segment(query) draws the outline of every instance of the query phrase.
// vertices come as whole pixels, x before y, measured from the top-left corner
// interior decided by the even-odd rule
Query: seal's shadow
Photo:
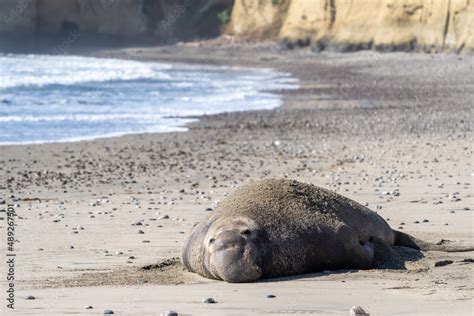
[[[374,264],[373,269],[407,270],[406,262],[414,262],[420,260],[425,257],[420,250],[399,246],[389,246],[382,243],[376,243],[375,247]],[[261,283],[272,282],[277,282],[302,279],[319,277],[331,275],[354,273],[358,272],[358,270],[346,270],[335,270],[291,276],[280,277],[267,279],[263,279],[256,281]]]

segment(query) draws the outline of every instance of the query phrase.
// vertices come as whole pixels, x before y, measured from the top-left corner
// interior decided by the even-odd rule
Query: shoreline
[[[163,114],[153,114],[158,116],[160,123],[156,122],[155,125],[149,126],[143,122],[142,131],[128,131],[123,126],[121,131],[109,133],[90,135],[89,130],[84,131],[78,130],[79,134],[75,136],[69,136],[61,140],[61,131],[56,139],[48,139],[47,135],[39,140],[10,141],[0,142],[0,146],[35,145],[61,143],[71,143],[140,134],[152,134],[189,131],[188,125],[201,117],[224,113],[251,111],[270,110],[280,107],[283,102],[280,92],[298,89],[298,80],[287,73],[278,72],[272,68],[261,68],[247,67],[243,65],[215,65],[177,62],[173,61],[140,60],[140,62],[146,64],[163,66],[167,69],[184,69],[194,76],[198,76],[200,71],[215,73],[222,72],[230,78],[235,75],[237,80],[244,76],[256,76],[255,80],[249,79],[253,85],[248,87],[255,95],[252,99],[265,99],[266,103],[255,104],[251,99],[247,100],[245,91],[241,93],[247,101],[243,104],[234,98],[228,99],[228,104],[234,104],[221,110],[217,107],[201,109],[202,104],[197,100],[198,108],[192,108],[190,112],[209,112],[201,114],[194,114],[176,111]],[[122,57],[112,58],[97,55],[87,56],[92,64],[97,59],[105,58],[110,61],[130,60]],[[52,114],[61,116],[60,120],[67,120],[69,116],[81,116],[81,113],[73,112],[60,112]],[[149,105],[153,106],[160,103],[160,99],[156,98]],[[232,95],[233,91],[227,88],[227,95]],[[83,57],[86,55],[75,54],[71,57]],[[111,100],[111,104],[116,105],[117,100]],[[137,105],[146,100],[135,101]],[[222,79],[222,85],[227,84],[226,80]],[[78,81],[77,84],[82,84],[88,81]],[[96,77],[91,76],[92,84]],[[104,81],[97,81],[98,86]],[[148,80],[147,76],[141,80]],[[39,87],[45,83],[38,83]],[[6,122],[10,122],[7,115]],[[131,80],[140,80],[139,77]],[[169,106],[165,108],[170,112]],[[173,74],[164,74],[169,76]],[[175,102],[174,98],[171,102]],[[49,116],[45,118],[49,120]]]
[[[87,55],[130,58],[141,60],[193,60],[199,63],[211,58],[213,63],[241,64],[287,70],[300,80],[300,89],[283,93],[284,105],[274,110],[226,113],[203,117],[189,126],[190,131],[182,133],[140,134],[72,143],[0,146],[0,177],[7,180],[0,188],[3,196],[15,195],[20,201],[17,237],[20,241],[18,252],[17,310],[62,315],[68,312],[85,313],[84,306],[93,305],[92,314],[111,308],[117,313],[151,315],[170,309],[186,314],[246,314],[250,313],[346,315],[353,305],[360,305],[373,314],[402,314],[410,315],[448,313],[468,316],[472,311],[472,271],[472,265],[461,260],[474,258],[472,253],[424,252],[424,257],[406,263],[406,270],[372,270],[314,274],[238,285],[203,279],[176,266],[152,276],[137,272],[140,267],[179,256],[182,241],[195,222],[201,221],[217,203],[241,184],[262,178],[287,177],[328,188],[364,204],[381,214],[393,228],[400,229],[424,240],[435,242],[441,238],[464,244],[473,244],[472,185],[472,125],[468,119],[472,114],[474,57],[467,56],[361,52],[352,54],[325,53],[317,56],[305,50],[275,52],[268,44],[224,48],[224,53],[216,55],[216,45],[124,49],[95,52]],[[218,303],[211,305],[200,303],[204,297],[214,297]],[[453,260],[448,266],[434,267],[441,260]],[[29,301],[22,298],[32,294],[38,299]],[[277,295],[274,300],[265,299],[268,294]]]

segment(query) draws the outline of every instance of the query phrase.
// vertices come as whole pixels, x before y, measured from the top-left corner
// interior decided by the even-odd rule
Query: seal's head
[[[243,217],[231,219],[227,218],[214,221],[205,226],[197,226],[186,242],[183,250],[182,261],[189,270],[199,273],[203,275],[233,283],[254,281],[260,278],[263,273],[263,258],[265,253],[261,230],[255,222],[250,219]],[[197,252],[192,250],[198,248]]]

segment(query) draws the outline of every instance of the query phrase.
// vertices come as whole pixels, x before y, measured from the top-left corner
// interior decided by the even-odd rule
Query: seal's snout
[[[261,261],[256,247],[251,238],[252,234],[249,229],[237,230],[228,230],[220,232],[216,237],[209,240],[212,251],[212,264],[216,275],[223,280],[233,283],[242,282],[249,282],[257,280],[262,274]]]

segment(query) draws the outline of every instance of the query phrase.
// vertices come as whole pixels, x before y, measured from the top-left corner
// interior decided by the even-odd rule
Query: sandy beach
[[[183,240],[194,224],[204,219],[221,200],[243,183],[266,178],[291,178],[333,190],[366,205],[383,216],[392,227],[434,243],[444,239],[463,245],[474,245],[473,135],[474,55],[358,52],[347,54],[325,52],[317,55],[309,49],[281,50],[273,43],[245,45],[215,41],[184,45],[73,52],[82,55],[150,61],[159,61],[270,68],[290,73],[299,80],[299,90],[280,91],[285,103],[276,110],[229,113],[203,117],[188,126],[189,132],[133,135],[72,143],[0,146],[0,197],[7,202],[18,204],[16,222],[15,313],[21,315],[98,315],[109,309],[118,315],[156,315],[171,309],[182,315],[348,315],[352,306],[359,305],[372,315],[473,315],[473,253],[415,252],[397,248],[404,262],[405,269],[345,270],[266,280],[249,284],[232,284],[206,279],[186,271],[178,261]],[[1,291],[2,313],[9,314],[5,306],[6,292]],[[217,304],[203,304],[202,300],[211,296]],[[6,275],[7,265],[1,264],[2,275]],[[6,220],[1,220],[0,225],[4,232]],[[2,236],[2,252],[7,245]]]

